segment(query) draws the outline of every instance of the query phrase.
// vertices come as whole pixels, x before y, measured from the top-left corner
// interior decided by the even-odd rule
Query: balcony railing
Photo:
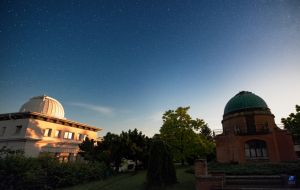
[[[254,128],[253,130],[235,130],[235,135],[239,136],[250,135],[262,135],[271,133],[270,129],[268,128],[257,128],[259,129]]]

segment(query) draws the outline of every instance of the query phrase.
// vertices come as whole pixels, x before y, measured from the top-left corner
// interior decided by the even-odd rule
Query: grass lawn
[[[138,171],[138,172],[134,174],[132,173],[122,174],[115,176],[109,178],[105,180],[97,181],[72,187],[66,188],[61,190],[100,190],[98,189],[105,190],[138,190],[145,189],[144,186],[145,181],[146,177],[146,171]],[[195,188],[195,179],[194,175],[190,173],[186,173],[185,170],[189,168],[187,167],[180,167],[176,169],[177,173],[177,176],[179,183],[176,184],[166,189],[179,190],[194,190]]]

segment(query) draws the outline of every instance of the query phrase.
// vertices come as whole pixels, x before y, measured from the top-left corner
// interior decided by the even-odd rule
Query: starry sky
[[[149,136],[159,132],[162,122],[161,116],[166,110],[175,109],[180,106],[190,106],[191,117],[204,119],[212,129],[221,129],[221,122],[224,108],[228,100],[240,91],[245,90],[253,92],[264,99],[275,116],[276,123],[280,124],[280,119],[295,111],[294,106],[300,102],[300,1],[276,0],[214,1],[143,0],[104,0],[98,1],[54,0],[42,1],[38,0],[16,1],[1,0],[0,8],[0,113],[17,112],[22,104],[34,96],[46,94],[60,101],[65,108],[66,118],[99,127],[105,129],[99,134],[102,136],[109,132],[119,133],[123,130],[137,128]]]

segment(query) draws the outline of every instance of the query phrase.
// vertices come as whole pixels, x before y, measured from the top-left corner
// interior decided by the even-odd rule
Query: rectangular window
[[[22,127],[22,125],[20,125],[16,126],[16,128],[15,135],[20,134]]]
[[[68,139],[73,139],[73,135],[75,134],[70,132],[68,136]]]
[[[78,133],[77,138],[78,140],[82,141],[86,139],[87,135],[82,134]]]
[[[67,139],[68,137],[68,133],[70,132],[65,132],[64,134],[64,138]]]
[[[6,129],[6,127],[2,127],[1,129],[0,136],[4,136]]]
[[[60,138],[61,136],[61,130],[56,130],[55,135],[56,138]]]
[[[50,137],[51,135],[52,129],[48,128],[44,130],[44,134],[43,135],[47,137]]]
[[[65,132],[64,134],[64,138],[67,139],[74,139],[74,133],[72,132]]]

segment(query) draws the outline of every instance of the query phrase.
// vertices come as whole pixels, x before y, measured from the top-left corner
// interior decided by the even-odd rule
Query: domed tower
[[[217,152],[217,160],[220,162],[237,162],[239,163],[255,161],[269,161],[274,162],[292,160],[296,159],[295,153],[293,149],[293,144],[291,135],[277,127],[274,120],[274,116],[264,100],[260,97],[251,92],[245,91],[241,91],[228,101],[225,107],[222,123],[223,129],[223,134],[216,136]]]
[[[228,101],[225,107],[224,112],[222,123],[223,125],[223,132],[226,134],[244,134],[267,133],[271,131],[276,127],[274,120],[274,116],[271,112],[266,103],[263,99],[251,92],[245,91],[241,91]]]
[[[29,101],[22,105],[21,109],[20,107],[20,112],[35,112],[58,118],[64,118],[64,109],[60,102],[55,99],[45,95],[41,96],[32,97]]]

